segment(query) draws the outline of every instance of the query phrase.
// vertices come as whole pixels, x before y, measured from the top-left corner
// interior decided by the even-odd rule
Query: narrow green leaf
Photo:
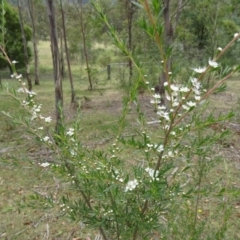
[[[144,7],[140,4],[134,1],[131,1],[133,5],[137,6],[139,8],[143,9]]]

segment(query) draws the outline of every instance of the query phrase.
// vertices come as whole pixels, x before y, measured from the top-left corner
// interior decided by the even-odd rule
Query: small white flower
[[[197,88],[193,88],[193,90],[196,95],[200,95],[201,93]]]
[[[209,65],[213,67],[214,68],[216,68],[220,65],[218,63],[213,60],[208,59],[210,60],[208,61]]]
[[[147,75],[144,75],[144,77],[147,77]]]
[[[17,74],[16,79],[18,79],[22,78],[22,74],[18,75]]]
[[[73,128],[69,128],[69,129],[66,134],[66,135],[71,136],[75,135],[74,134],[74,129]]]
[[[14,64],[19,63],[17,61],[13,60],[12,63]]]
[[[234,36],[234,38],[240,35],[238,34],[240,33],[235,33]]]
[[[198,73],[202,73],[206,71],[206,67],[201,67],[203,68],[198,67],[200,68],[193,68],[191,69]]]
[[[162,144],[160,145],[159,146],[156,150],[159,152],[163,152],[164,150],[164,146]]]
[[[172,151],[169,151],[168,154],[169,157],[174,157],[174,155]]]
[[[218,47],[218,51],[222,51],[223,49],[220,47]]]
[[[47,167],[51,164],[47,162],[44,163],[39,163],[40,166],[45,168],[46,167]]]
[[[172,105],[173,107],[177,107],[179,104],[179,102],[178,101],[174,101]]]
[[[195,98],[195,100],[199,101],[201,98],[201,97],[196,95]]]
[[[189,90],[189,88],[187,87],[181,87],[180,90],[180,92],[188,92]]]
[[[165,87],[168,86],[168,82],[164,82],[164,85]]]
[[[149,176],[153,179],[157,178],[155,177],[159,175],[159,171],[157,170],[152,169],[148,167],[144,170],[149,174]]]
[[[199,81],[197,80],[199,79],[190,77],[190,81],[191,81],[193,85]]]
[[[148,86],[149,82],[148,81],[145,82]]]
[[[171,98],[166,92],[165,96],[168,101],[171,101]]]
[[[187,102],[187,105],[191,107],[195,107],[196,105],[196,103],[191,101]]]
[[[164,128],[162,129],[169,130],[170,125],[169,127],[169,125],[166,125],[162,127]]]
[[[153,144],[147,144],[147,147],[152,148],[153,146]]]
[[[179,92],[179,87],[173,84],[171,84],[170,87],[172,90],[177,92],[178,90]]]
[[[196,89],[200,89],[201,87],[201,83],[195,78],[190,78],[191,81],[193,85]]]
[[[155,88],[151,88],[151,91],[155,91]]]
[[[170,121],[169,114],[168,112],[164,111],[158,111],[157,114],[161,117],[165,119],[166,121]]]
[[[156,99],[160,99],[161,98],[160,94],[155,94],[152,96]]]
[[[128,182],[125,188],[125,192],[134,190],[137,186],[138,185],[138,181],[136,179],[132,181],[130,181]]]
[[[46,119],[45,117],[45,122],[48,123],[49,123],[53,120],[52,119],[51,117],[47,117]]]
[[[25,93],[25,90],[22,88],[20,88],[16,91],[19,93]]]
[[[166,107],[163,105],[159,106],[158,105],[158,110],[166,110]]]
[[[51,139],[47,136],[46,135],[43,139],[44,142],[50,141],[48,140]]]
[[[185,109],[187,112],[190,108],[190,107],[186,105],[182,105],[183,109]]]
[[[42,127],[37,128],[40,130],[41,130],[45,129]]]
[[[28,91],[28,94],[32,97],[34,95],[38,95],[36,93],[32,91]]]
[[[169,75],[173,74],[171,73],[173,72],[168,72]]]
[[[72,157],[76,156],[76,152],[72,149],[70,151],[71,156],[74,156]]]

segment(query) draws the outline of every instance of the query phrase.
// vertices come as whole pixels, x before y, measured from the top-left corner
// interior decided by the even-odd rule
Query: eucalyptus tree
[[[27,0],[28,7],[28,11],[31,24],[32,28],[33,37],[32,39],[34,54],[34,69],[35,85],[39,85],[40,84],[39,73],[39,61],[38,54],[37,41],[37,37],[36,20],[37,20],[35,16],[35,1],[33,0]]]
[[[55,94],[55,102],[56,116],[56,120],[55,131],[60,134],[62,128],[63,114],[62,109],[63,111],[63,95],[62,84],[62,80],[60,72],[60,61],[58,44],[57,29],[55,17],[54,1],[52,0],[46,0],[47,7],[49,19],[49,27],[50,31],[51,47],[52,54],[53,68],[54,74]]]
[[[63,34],[65,50],[67,61],[68,71],[70,84],[71,90],[71,102],[72,104],[75,100],[75,94],[73,82],[71,69],[70,58],[68,48],[67,38],[66,34],[65,19],[65,13],[64,13],[62,0],[60,0],[61,13],[62,19],[62,24]]]

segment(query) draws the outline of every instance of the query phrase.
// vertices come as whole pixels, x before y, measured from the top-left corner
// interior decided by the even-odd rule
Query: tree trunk
[[[63,116],[62,112],[63,106],[63,100],[62,81],[60,71],[60,58],[58,44],[57,32],[55,19],[54,8],[53,0],[46,0],[47,8],[48,8],[49,22],[50,32],[51,46],[53,65],[54,74],[55,94],[55,98],[56,118],[56,124],[55,129],[57,133],[60,133],[62,126]]]
[[[28,90],[31,91],[32,91],[32,82],[30,77],[29,60],[28,54],[27,45],[24,29],[23,20],[21,11],[20,0],[17,0],[18,5],[18,9],[20,22],[22,37],[23,44],[24,50],[24,61],[26,73],[26,76],[28,84]]]
[[[38,56],[37,41],[36,32],[34,12],[33,0],[28,0],[28,2],[29,14],[32,26],[33,36],[32,43],[33,41],[34,56],[34,60],[35,78],[35,85],[39,85],[40,84],[39,75],[39,63]]]
[[[65,73],[64,57],[63,41],[63,33],[61,30],[60,35],[60,66],[61,78],[64,79]]]
[[[127,14],[128,30],[128,48],[129,52],[133,53],[132,52],[132,24],[134,11],[132,2],[128,0],[126,0],[126,8]],[[133,66],[132,61],[133,60],[129,59],[129,83],[131,83],[131,81],[133,73]]]
[[[176,17],[174,26],[174,30],[173,28],[171,20],[170,11],[170,0],[162,0],[163,8],[164,27],[165,33],[164,38],[165,48],[166,50],[171,47],[172,47],[173,42],[174,32],[176,29],[180,17],[180,13],[182,9],[187,3],[188,2],[187,0],[184,4],[182,0],[178,0],[178,5],[176,13]],[[169,77],[169,73],[171,70],[172,60],[170,56],[164,64],[164,68],[159,79],[159,84],[157,88],[161,94],[162,98],[161,99],[161,104],[165,104],[165,95],[164,84],[167,80]]]
[[[79,0],[80,8],[80,17],[81,25],[81,29],[83,40],[84,56],[85,56],[87,72],[88,76],[89,84],[89,90],[92,90],[93,88],[92,84],[91,73],[89,65],[89,61],[88,56],[86,42],[86,35],[85,28],[83,20],[83,5],[82,0]]]
[[[71,68],[70,62],[70,58],[68,48],[66,36],[65,19],[62,3],[62,0],[60,0],[61,6],[62,22],[63,34],[65,49],[66,56],[68,68],[69,79],[70,83],[71,91],[71,103],[74,103],[75,99],[75,94],[73,82]]]

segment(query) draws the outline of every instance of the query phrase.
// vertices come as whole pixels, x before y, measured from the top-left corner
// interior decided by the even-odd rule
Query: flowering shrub
[[[19,100],[22,107],[26,109],[27,117],[17,119],[19,124],[24,124],[40,143],[44,144],[55,153],[56,161],[52,163],[39,163],[39,167],[48,168],[60,176],[63,181],[69,181],[75,190],[75,197],[64,196],[61,205],[73,220],[83,222],[91,228],[99,230],[103,239],[174,239],[177,233],[180,239],[200,239],[204,237],[204,232],[199,230],[202,225],[198,223],[199,205],[201,197],[205,192],[209,192],[208,186],[203,181],[208,174],[214,158],[212,153],[216,142],[228,133],[224,131],[217,133],[209,132],[205,127],[231,118],[233,114],[214,116],[213,112],[207,113],[209,106],[205,99],[239,68],[235,68],[208,91],[202,88],[201,81],[207,71],[215,71],[219,66],[218,59],[240,37],[238,33],[234,38],[213,60],[209,60],[207,67],[193,68],[193,74],[187,79],[185,84],[176,83],[171,74],[167,74],[168,78],[164,84],[166,101],[166,105],[161,105],[161,95],[152,93],[151,103],[156,110],[155,122],[157,126],[153,132],[145,120],[137,99],[137,88],[141,81],[145,81],[145,77],[140,67],[134,62],[136,69],[141,77],[132,87],[128,98],[124,103],[122,116],[120,117],[118,132],[110,147],[103,150],[85,148],[77,135],[80,131],[81,122],[76,121],[71,127],[64,126],[61,132],[55,133],[49,125],[53,118],[41,115],[42,104],[37,105],[34,100],[36,94],[27,90],[22,82],[22,76],[16,73],[14,62],[10,62],[14,72],[13,77],[20,82],[21,88],[17,91],[26,94],[26,100]],[[128,113],[129,105],[134,100],[137,104],[138,120],[140,124],[137,137],[128,139],[122,135],[125,124],[124,120]],[[126,48],[106,19],[100,8],[96,5],[97,11],[109,27],[116,45],[133,60],[132,55]],[[126,155],[123,154],[126,149],[130,151],[137,150],[138,154],[131,164],[126,163]],[[176,230],[176,221],[183,221],[185,225],[181,230]],[[225,230],[220,226],[212,234],[218,234]],[[210,189],[216,196],[222,189]],[[16,120],[16,116],[9,113],[4,113],[9,116]],[[16,93],[12,91],[12,96],[17,99]],[[183,212],[187,213],[182,217]]]

